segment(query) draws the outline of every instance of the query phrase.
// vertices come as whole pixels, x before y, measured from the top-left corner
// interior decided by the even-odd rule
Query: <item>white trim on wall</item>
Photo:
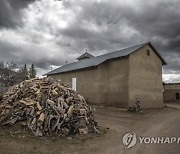
[[[76,83],[77,85],[76,80],[77,82],[76,78],[72,78],[72,88],[75,92],[76,90]]]

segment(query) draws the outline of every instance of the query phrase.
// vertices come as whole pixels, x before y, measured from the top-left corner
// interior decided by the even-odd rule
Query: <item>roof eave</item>
[[[167,63],[166,62],[158,52],[154,46],[149,42],[147,44],[153,49],[161,60],[162,61],[162,65],[167,65]]]
[[[82,68],[71,70],[59,72],[51,73],[50,72],[43,75],[43,76],[48,75],[54,75],[64,73],[76,71],[90,68],[94,68],[98,66],[100,64],[92,66],[91,66],[83,68]]]

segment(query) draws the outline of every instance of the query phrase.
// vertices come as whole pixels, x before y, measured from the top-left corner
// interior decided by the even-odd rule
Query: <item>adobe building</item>
[[[90,54],[86,52],[86,53],[77,58],[78,61],[68,64],[62,66],[44,75],[57,79],[59,79],[64,83],[70,86],[79,93],[84,96],[89,103],[101,105],[121,107],[128,107],[133,106],[137,98],[140,98],[141,107],[146,108],[160,108],[164,107],[163,96],[162,68],[162,66],[167,64],[151,43],[145,43],[106,54],[95,57]]]
[[[180,104],[180,83],[165,83],[164,86],[164,102],[179,102]]]

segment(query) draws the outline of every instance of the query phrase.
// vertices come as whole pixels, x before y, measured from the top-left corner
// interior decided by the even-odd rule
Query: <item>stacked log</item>
[[[14,125],[19,122],[23,123],[35,136],[40,136],[56,134],[63,135],[69,135],[78,133],[85,134],[90,132],[94,132],[99,133],[97,123],[94,119],[93,113],[91,107],[88,105],[83,97],[67,86],[61,83],[61,81],[48,78],[41,79],[36,79],[26,80],[15,86],[11,88],[8,92],[3,95],[3,99],[0,105],[0,125]]]

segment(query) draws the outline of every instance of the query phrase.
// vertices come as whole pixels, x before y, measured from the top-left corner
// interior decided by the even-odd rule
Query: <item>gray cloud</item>
[[[34,2],[36,0],[1,0],[0,3],[0,28],[10,28],[22,25],[23,24],[22,20],[22,16],[21,11],[22,9],[27,7],[30,3]]]
[[[50,67],[50,65],[60,65],[65,64],[65,56],[61,54],[58,53],[58,51],[56,51],[56,55],[52,55],[50,56],[49,52],[53,51],[51,50],[46,47],[35,45],[29,45],[27,44],[22,46],[9,43],[0,41],[0,50],[1,60],[4,60],[5,62],[9,61],[13,61],[12,60],[20,66],[24,65],[25,63],[29,65],[33,63],[34,64],[39,68],[48,70]]]
[[[168,74],[174,75],[180,72],[179,70],[180,66],[179,60],[180,54],[180,31],[179,27],[180,23],[179,17],[180,13],[179,9],[180,1],[176,0],[150,0],[152,1],[137,0],[136,3],[130,0],[125,1],[94,0],[90,1],[76,0],[77,1],[69,0],[58,1],[48,0],[35,1],[19,0],[15,1],[11,0],[2,0],[0,3],[1,8],[0,11],[0,27],[7,28],[1,31],[0,44],[0,49],[1,59],[15,59],[19,64],[28,63],[33,63],[38,67],[42,69],[48,69],[52,65],[63,65],[67,59],[69,62],[73,61],[76,57],[83,53],[86,48],[95,55],[105,53],[129,46],[139,44],[144,42],[151,41],[167,62],[169,66],[165,66],[163,71],[165,75]],[[179,78],[172,78],[179,82]],[[9,34],[12,40],[7,39]],[[27,8],[29,4],[32,4],[30,8]]]
[[[163,56],[166,61],[167,61],[168,65],[164,67],[164,73],[179,73],[180,64],[176,57],[180,55],[180,27],[179,29],[180,22],[179,18],[180,14],[178,7],[180,5],[180,1],[175,0],[171,1],[157,0],[159,1],[141,1],[137,4],[131,5],[125,5],[121,4],[117,5],[117,3],[105,1],[101,2],[100,3],[96,2],[91,5],[87,3],[81,3],[83,10],[81,14],[78,14],[78,20],[74,23],[68,29],[64,29],[63,34],[66,36],[73,37],[76,39],[82,38],[87,47],[93,50],[103,49],[105,50],[131,45],[142,42],[151,41]],[[99,33],[94,32],[92,28],[91,31],[84,30],[85,25],[82,23],[89,23],[90,27],[92,23],[100,29],[107,26],[107,28],[104,32],[103,30]],[[128,33],[122,33],[126,28],[130,31],[125,31]],[[131,30],[134,34],[130,35]]]
[[[101,36],[101,40],[107,40],[111,43],[115,42],[124,44],[126,41],[128,45],[129,44],[136,41],[133,37],[135,37],[139,40],[137,42],[144,40],[146,41],[150,40],[159,47],[163,48],[163,46],[166,50],[179,48],[180,28],[179,30],[180,19],[179,21],[180,12],[178,8],[180,1],[175,0],[171,1],[164,0],[152,1],[147,2],[142,0],[138,3],[133,5],[125,5],[121,4],[117,5],[118,2],[112,2],[106,1],[90,3],[92,2],[82,2],[79,4],[83,9],[81,13],[77,15],[77,20],[73,23],[63,32],[66,36],[85,39],[93,38],[97,37],[97,41]],[[91,26],[92,23],[100,29],[105,27],[107,29],[103,30],[99,33],[95,33],[92,28],[91,31],[86,29],[87,26]],[[128,36],[131,30],[136,31],[135,35],[131,36],[129,40],[127,40]],[[123,32],[126,28],[130,30],[126,36]],[[70,5],[66,5],[69,7],[75,7]],[[96,35],[92,36],[93,32]]]

